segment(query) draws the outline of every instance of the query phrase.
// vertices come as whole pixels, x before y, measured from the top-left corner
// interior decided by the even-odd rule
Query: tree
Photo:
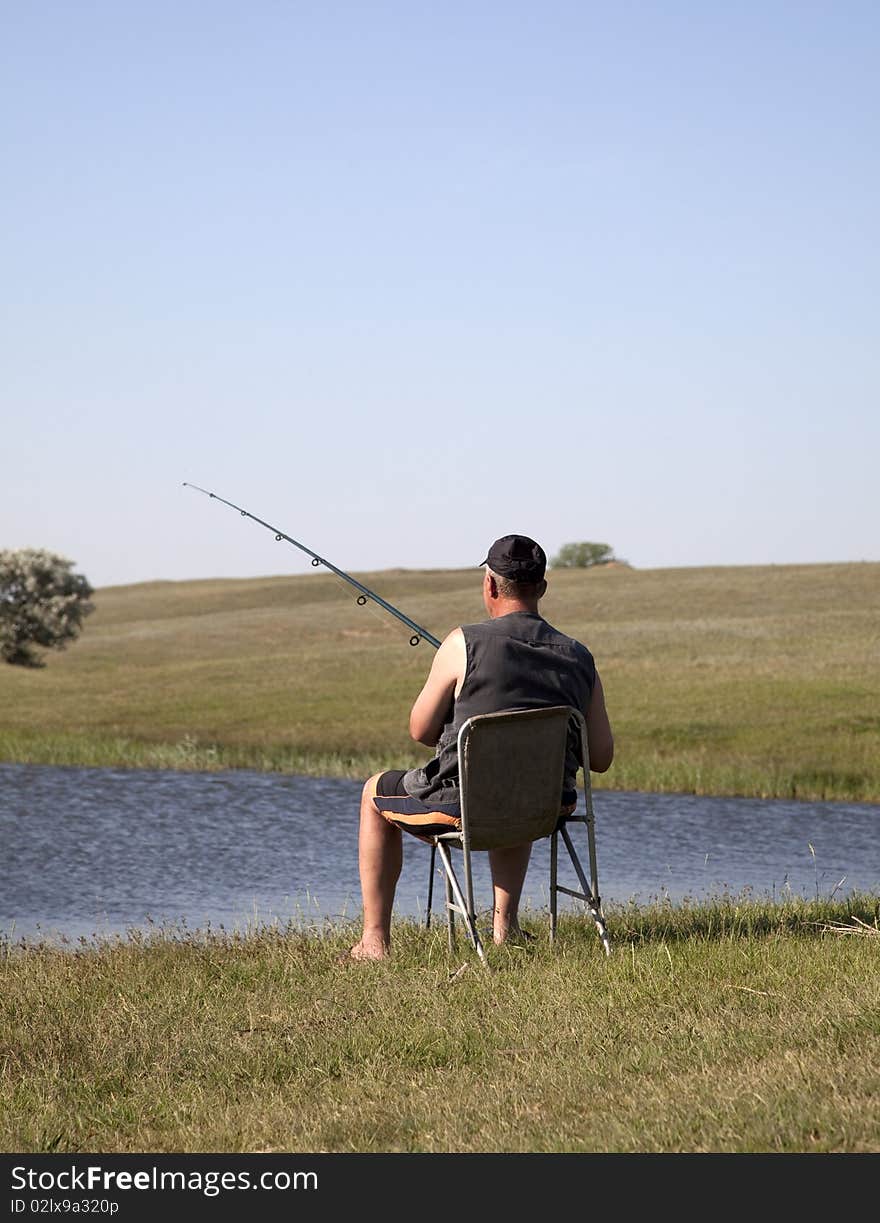
[[[583,541],[564,544],[551,562],[551,568],[584,568],[608,563],[616,560],[610,545],[603,543]]]
[[[89,599],[93,591],[84,575],[72,573],[72,562],[61,556],[39,549],[0,550],[0,658],[11,664],[41,668],[44,663],[33,647],[62,649],[79,635],[84,617],[95,609]]]

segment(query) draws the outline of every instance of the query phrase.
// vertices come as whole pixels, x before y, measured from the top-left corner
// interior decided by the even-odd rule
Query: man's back
[[[436,755],[424,768],[410,770],[402,780],[407,793],[421,801],[458,802],[457,736],[467,718],[506,709],[530,709],[566,704],[584,713],[588,710],[596,674],[592,654],[584,645],[558,631],[536,612],[518,611],[461,628],[466,654],[464,674],[451,711],[438,740]],[[573,750],[566,765],[566,788],[570,788],[579,763]]]

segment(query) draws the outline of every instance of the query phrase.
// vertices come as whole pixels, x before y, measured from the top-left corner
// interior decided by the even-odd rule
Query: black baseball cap
[[[522,535],[508,535],[497,540],[491,545],[487,557],[481,564],[486,565],[499,576],[526,583],[537,583],[544,579],[546,567],[546,555],[540,545],[530,538]]]

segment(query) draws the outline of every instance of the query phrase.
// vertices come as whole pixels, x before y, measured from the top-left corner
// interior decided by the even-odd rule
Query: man
[[[437,750],[425,768],[376,774],[365,784],[360,805],[359,866],[363,900],[363,934],[349,954],[356,960],[382,959],[389,954],[391,917],[394,895],[402,864],[402,829],[426,836],[456,825],[458,813],[457,735],[467,717],[502,710],[568,705],[583,711],[587,721],[590,768],[598,773],[608,770],[613,758],[613,737],[606,710],[602,685],[589,649],[550,626],[538,613],[538,604],[547,589],[545,552],[533,539],[512,534],[494,542],[486,558],[482,594],[489,621],[455,628],[443,641],[410,714],[410,737]],[[496,944],[519,935],[518,908],[532,846],[528,845],[488,851],[494,892],[493,937]],[[578,761],[573,756],[567,760],[563,799],[573,790]]]

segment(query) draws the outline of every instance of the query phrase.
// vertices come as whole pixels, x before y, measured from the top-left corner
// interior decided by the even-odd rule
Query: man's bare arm
[[[586,714],[588,746],[590,769],[595,772],[605,772],[611,765],[614,753],[614,745],[613,736],[605,704],[604,693],[601,681],[597,671],[589,708]]]
[[[435,746],[446,722],[450,717],[456,691],[464,677],[466,666],[466,648],[462,629],[457,628],[442,642],[435,655],[429,675],[411,710],[410,721],[410,734],[413,739],[427,746]]]

